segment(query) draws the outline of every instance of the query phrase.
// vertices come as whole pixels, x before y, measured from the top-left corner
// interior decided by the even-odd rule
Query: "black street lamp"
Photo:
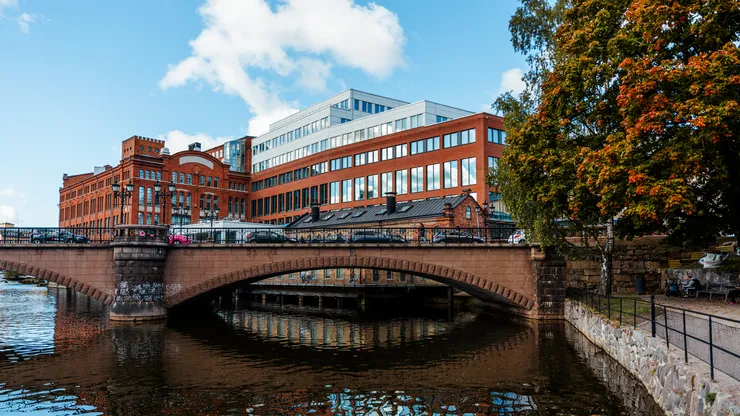
[[[214,206],[213,210],[209,209],[210,208],[202,209],[200,211],[200,215],[202,220],[210,220],[210,225],[212,229],[213,227],[213,222],[218,219],[218,216],[220,211],[218,205],[214,205]]]
[[[126,184],[124,188],[121,188],[121,186],[116,179],[112,185],[111,185],[114,197],[114,206],[116,200],[120,198],[120,209],[119,224],[123,223],[124,206],[128,204],[128,199],[132,196],[134,189],[134,185],[130,182]]]
[[[165,207],[162,210],[163,217],[162,220],[164,220],[164,213],[166,212],[167,204],[167,199],[171,198],[174,202],[176,195],[176,187],[171,181],[168,185],[167,191],[162,191],[162,186],[158,179],[154,186],[156,198],[159,202],[160,208]]]
[[[481,217],[482,215],[483,217],[483,221],[485,232],[485,239],[486,243],[488,241],[489,225],[490,216],[489,205],[487,201],[484,201],[480,210]]]
[[[179,203],[176,207],[173,202],[172,207],[173,225],[178,225],[183,226],[184,218],[190,218],[191,214],[190,207]],[[178,219],[175,222],[175,216]]]

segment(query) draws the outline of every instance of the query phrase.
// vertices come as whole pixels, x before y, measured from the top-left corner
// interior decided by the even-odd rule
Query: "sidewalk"
[[[667,306],[686,309],[702,313],[710,314],[729,319],[740,321],[740,304],[730,305],[725,302],[723,297],[718,297],[711,300],[704,298],[696,298],[692,297],[686,298],[667,297],[663,295],[655,295],[655,303]],[[740,323],[723,321],[725,324],[733,326],[740,327]],[[649,296],[641,296],[642,299],[649,301]]]

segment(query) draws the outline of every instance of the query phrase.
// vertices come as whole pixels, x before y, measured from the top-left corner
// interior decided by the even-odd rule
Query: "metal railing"
[[[740,381],[740,321],[688,309],[659,304],[655,302],[655,296],[651,295],[649,301],[636,297],[609,297],[581,289],[568,288],[567,297],[584,305],[614,321],[618,321],[620,326],[627,325],[649,331],[653,337],[658,337],[665,341],[668,348],[672,345],[682,350],[684,355],[684,360],[688,363],[690,355],[710,365],[710,375],[713,381],[716,369],[735,379]]]
[[[359,244],[363,243],[410,244],[479,244],[492,243],[507,244],[512,229],[508,226],[483,228],[424,228],[402,227],[396,228],[374,227],[289,229],[284,227],[252,228],[224,228],[130,225],[125,226],[96,228],[0,228],[0,245],[23,244],[108,244],[123,238],[129,240],[161,240],[173,245],[199,243],[228,244]]]
[[[108,244],[112,242],[114,238],[114,229],[110,227],[63,228],[46,228],[34,227],[32,228],[0,228],[0,245],[21,244]]]
[[[465,244],[508,243],[508,238],[511,232],[509,228],[427,228],[423,229],[407,227],[399,228],[372,227],[340,228],[287,229],[283,227],[275,228],[205,228],[171,227],[169,240],[171,244],[211,243],[220,244],[249,244],[253,243],[282,244],[349,244],[372,243],[403,244]]]

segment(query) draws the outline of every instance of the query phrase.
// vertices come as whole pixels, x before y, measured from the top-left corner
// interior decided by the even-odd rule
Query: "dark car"
[[[59,231],[51,229],[47,230],[44,229],[40,230],[32,230],[30,241],[35,244],[48,243],[52,243],[61,242],[61,239],[59,237]]]
[[[305,238],[305,242],[310,243],[326,244],[339,243],[345,243],[348,241],[341,234],[337,233],[338,234],[331,234],[324,236],[320,235],[316,235]]]
[[[406,239],[401,236],[392,234],[386,234],[375,231],[369,230],[365,230],[361,231],[357,231],[349,236],[349,242],[356,243],[407,243]]]
[[[245,242],[250,243],[294,243],[297,241],[295,239],[287,237],[285,235],[270,231],[254,231],[246,234],[245,238]]]
[[[66,243],[76,243],[81,244],[88,243],[91,241],[87,236],[76,234],[68,230],[61,230],[58,234],[58,241]]]
[[[432,238],[432,242],[437,243],[482,243],[485,241],[481,238],[464,232],[455,230],[451,231],[439,232],[435,233]]]

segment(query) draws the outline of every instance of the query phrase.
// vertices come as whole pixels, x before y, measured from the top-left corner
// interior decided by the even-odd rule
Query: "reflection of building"
[[[59,223],[61,227],[107,227],[119,224],[186,224],[198,222],[200,215],[219,207],[220,211],[219,218],[229,217],[238,220],[246,220],[247,216],[249,176],[241,166],[236,170],[232,169],[219,149],[219,158],[202,151],[198,143],[191,144],[188,150],[171,155],[165,147],[164,141],[135,136],[122,142],[121,164],[114,166],[96,167],[93,172],[70,176],[65,174],[60,192]],[[120,212],[120,201],[115,201],[111,187],[115,181],[124,188],[126,184],[133,184],[134,190],[127,206]],[[167,185],[171,182],[176,186],[176,195],[166,206],[156,196],[154,186],[157,181],[161,183],[163,190],[167,192]],[[230,149],[238,147],[243,150],[252,138],[246,137],[231,142]],[[169,204],[179,209],[172,210]]]
[[[249,138],[245,137],[233,140],[232,140],[209,150],[207,152],[224,163],[230,165],[230,171],[246,173],[248,168],[249,153],[251,152]]]

